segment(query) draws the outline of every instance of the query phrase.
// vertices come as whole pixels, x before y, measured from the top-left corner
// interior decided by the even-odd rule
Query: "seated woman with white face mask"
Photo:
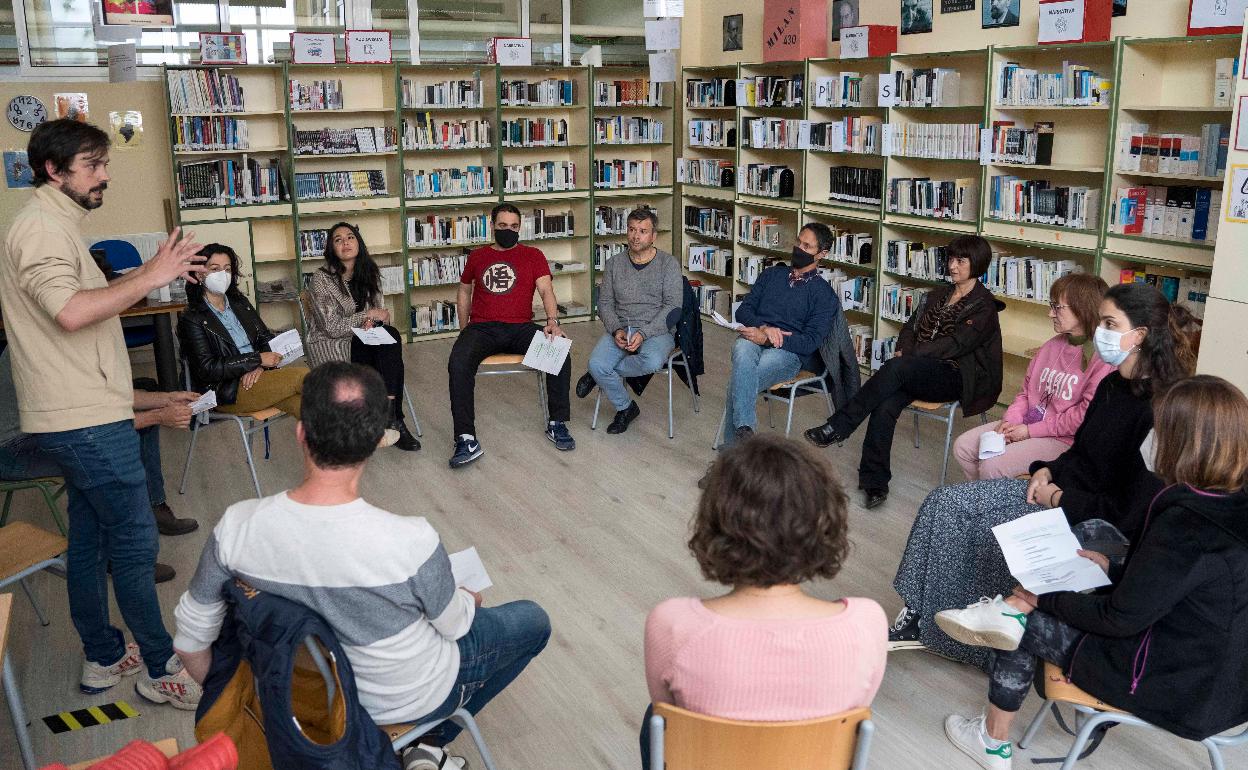
[[[201,279],[201,285],[187,283],[187,309],[179,316],[178,331],[183,355],[187,358],[194,390],[201,392],[215,390],[219,411],[242,414],[274,407],[298,419],[303,379],[309,370],[302,366],[278,367],[283,356],[268,349],[274,336],[249,301],[238,289],[238,257],[231,247],[220,244],[209,244],[198,253],[206,259],[207,272]]]

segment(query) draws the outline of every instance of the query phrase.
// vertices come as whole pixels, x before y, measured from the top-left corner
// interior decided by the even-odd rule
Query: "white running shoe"
[[[465,758],[449,754],[441,748],[424,744],[418,744],[405,750],[402,757],[403,770],[467,770],[469,766]]]
[[[996,748],[989,748],[984,739],[986,718],[982,715],[973,719],[954,714],[947,717],[944,723],[945,734],[954,746],[971,758],[985,770],[1012,770],[1012,742],[1005,742]]]
[[[168,703],[179,710],[196,710],[202,695],[202,687],[186,671],[178,655],[174,654],[166,664],[166,675],[153,679],[145,670],[136,685],[136,691],[143,697],[155,703]]]
[[[137,644],[132,642],[127,644],[121,658],[116,662],[107,666],[95,663],[84,659],[79,689],[85,694],[97,694],[103,692],[119,683],[123,677],[138,673],[143,667],[143,661]]]
[[[1025,631],[1027,619],[1026,614],[1019,612],[997,595],[993,600],[983,596],[979,602],[969,605],[965,609],[947,610],[937,613],[935,617],[936,624],[949,636],[962,643],[974,646],[984,646],[1005,651],[1016,650]]]

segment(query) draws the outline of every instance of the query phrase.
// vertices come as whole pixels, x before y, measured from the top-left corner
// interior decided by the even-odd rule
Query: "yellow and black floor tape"
[[[124,700],[98,706],[46,716],[43,721],[53,734],[58,734],[139,716],[138,712]]]

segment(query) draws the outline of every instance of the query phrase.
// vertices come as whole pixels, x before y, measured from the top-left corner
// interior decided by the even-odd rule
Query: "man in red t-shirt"
[[[462,329],[452,349],[448,363],[450,399],[454,424],[455,450],[449,462],[452,468],[462,467],[478,459],[484,452],[475,434],[475,377],[482,360],[494,354],[525,354],[537,330],[549,336],[565,336],[559,325],[552,278],[545,256],[539,249],[519,244],[520,212],[513,204],[501,203],[491,211],[495,243],[471,251],[461,277],[457,298],[457,310]],[[560,451],[574,450],[575,443],[566,426],[570,413],[569,401],[571,360],[569,355],[558,375],[546,375],[549,420],[545,433]],[[547,319],[544,328],[533,323],[532,299],[535,288],[540,295]]]

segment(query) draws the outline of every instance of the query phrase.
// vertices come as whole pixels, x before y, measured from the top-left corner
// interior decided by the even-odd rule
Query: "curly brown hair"
[[[688,545],[705,578],[730,586],[766,587],[800,583],[816,577],[832,578],[839,572],[848,553],[848,498],[830,463],[821,454],[800,443],[773,435],[761,434],[738,443],[722,453],[712,467],[692,525],[693,532]]]

